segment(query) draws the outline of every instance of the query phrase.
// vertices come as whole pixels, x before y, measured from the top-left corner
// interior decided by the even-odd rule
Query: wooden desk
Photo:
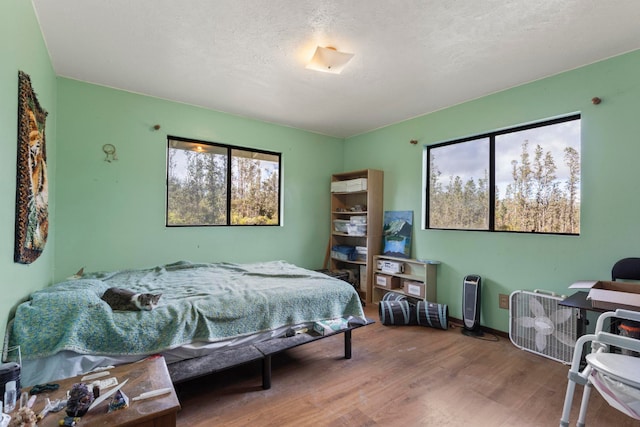
[[[81,418],[76,426],[97,426],[120,427],[127,426],[150,427],[175,427],[177,414],[180,409],[180,405],[175,392],[143,400],[132,402],[132,398],[144,392],[169,387],[173,388],[165,362],[163,357],[154,357],[138,362],[119,366],[109,370],[110,375],[103,378],[116,377],[120,385],[127,377],[129,381],[120,389],[130,398],[129,407],[109,413],[107,411],[110,398],[101,403]],[[52,400],[64,397],[73,384],[79,382],[82,375],[54,382],[61,385],[57,392],[47,392],[39,394],[32,409],[37,414],[44,408],[47,396]],[[49,413],[42,421],[38,422],[38,427],[49,427],[58,426],[58,422],[67,415],[64,409],[56,413]],[[28,392],[30,389],[22,389]]]

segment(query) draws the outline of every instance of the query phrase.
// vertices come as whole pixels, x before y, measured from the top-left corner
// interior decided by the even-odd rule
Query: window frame
[[[282,213],[283,209],[282,190],[282,153],[273,151],[233,145],[215,142],[175,136],[167,135],[166,158],[165,206],[165,227],[249,227],[253,226],[260,227],[277,227],[282,225]],[[226,150],[226,222],[219,224],[169,224],[169,193],[170,159],[169,152],[172,141],[205,145]],[[231,222],[232,218],[232,183],[233,185],[232,170],[233,164],[232,160],[235,156],[232,155],[234,150],[267,155],[277,157],[278,171],[277,184],[278,182],[277,201],[277,222],[272,224],[235,224]]]
[[[510,233],[548,235],[556,235],[579,236],[581,231],[581,224],[577,233],[565,232],[509,230],[496,229],[496,137],[503,135],[534,129],[577,120],[581,123],[581,113],[577,112],[553,118],[479,134],[442,142],[430,145],[425,145],[423,156],[423,192],[424,200],[423,204],[424,214],[422,219],[423,229],[437,230],[472,231]],[[431,162],[431,150],[442,147],[484,139],[489,139],[488,180],[488,189],[489,193],[488,202],[488,225],[487,229],[467,228],[452,228],[432,227],[430,223]],[[582,165],[582,151],[580,142],[580,150],[578,154],[580,159],[580,166]],[[581,209],[581,194],[579,199],[579,212]],[[580,185],[579,195],[582,189]],[[580,178],[582,173],[580,168]]]

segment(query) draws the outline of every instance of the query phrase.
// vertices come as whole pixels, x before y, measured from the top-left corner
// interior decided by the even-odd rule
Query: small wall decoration
[[[106,156],[104,160],[104,161],[109,162],[118,160],[115,146],[112,144],[104,144],[102,148],[102,149]]]
[[[48,184],[46,160],[45,135],[45,124],[47,113],[40,105],[31,85],[30,77],[25,72],[19,71],[17,175],[16,204],[15,239],[14,261],[18,263],[29,264],[36,260],[43,251],[48,235]]]
[[[384,211],[383,237],[384,241],[383,250],[384,255],[406,258],[410,258],[410,248],[412,232],[413,211]]]

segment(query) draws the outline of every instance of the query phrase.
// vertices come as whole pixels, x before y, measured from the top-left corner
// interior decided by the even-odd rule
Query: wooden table
[[[175,427],[177,414],[180,409],[180,405],[172,385],[164,358],[160,356],[149,358],[139,362],[118,366],[109,370],[110,374],[102,378],[117,377],[119,385],[128,378],[128,382],[121,389],[130,399],[128,408],[107,413],[110,397],[90,411],[77,423],[77,427],[88,426],[102,426],[117,427],[128,426],[151,427]],[[61,387],[55,392],[46,392],[39,394],[32,409],[37,414],[44,408],[47,396],[52,400],[64,397],[73,384],[80,382],[81,375],[55,382]],[[39,427],[58,426],[58,422],[67,415],[64,409],[56,413],[50,413],[41,421],[37,423]],[[131,399],[145,392],[169,387],[173,390],[170,393],[147,399],[133,402]],[[29,388],[22,390],[28,392]]]

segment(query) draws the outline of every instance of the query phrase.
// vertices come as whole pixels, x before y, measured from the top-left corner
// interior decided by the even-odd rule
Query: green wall
[[[385,171],[385,210],[414,210],[413,256],[441,260],[438,272],[438,302],[448,304],[451,316],[461,317],[462,276],[473,272],[484,277],[482,324],[496,329],[508,331],[508,312],[498,308],[498,294],[539,288],[567,294],[569,284],[578,279],[608,278],[613,261],[626,256],[640,256],[636,235],[640,235],[636,212],[640,210],[636,161],[640,156],[640,78],[640,51],[635,52],[495,94],[359,136],[342,140],[181,104],[84,83],[55,76],[30,1],[7,0],[0,3],[0,141],[4,155],[0,157],[0,236],[0,333],[13,306],[33,291],[75,273],[78,269],[99,270],[142,267],[180,260],[245,262],[282,259],[313,269],[322,265],[329,233],[329,178],[332,173],[365,168],[379,168]],[[421,230],[422,204],[422,162],[424,145],[578,111],[582,113],[582,231],[580,237],[430,230]],[[283,152],[284,227],[237,227],[168,228],[164,227],[166,134]],[[51,222],[49,239],[43,255],[29,266],[13,263],[18,69],[29,73],[41,103],[48,110],[47,147]],[[104,162],[103,144],[115,144],[119,161]],[[589,102],[596,95],[604,100],[598,107]],[[417,147],[408,143],[412,138],[419,141]]]
[[[0,4],[0,145],[2,153],[0,159],[0,336],[4,337],[5,326],[11,311],[19,301],[25,298],[33,291],[51,283],[53,275],[55,238],[55,215],[56,125],[56,80],[31,2],[23,0],[3,0]],[[40,103],[49,113],[46,123],[46,141],[49,187],[49,214],[50,224],[48,240],[41,256],[31,264],[27,265],[13,263],[16,179],[17,136],[18,69],[30,75],[32,85],[37,94]]]
[[[580,279],[608,279],[613,263],[620,258],[640,255],[639,191],[640,127],[640,50],[631,53],[485,97],[349,139],[345,142],[345,168],[349,170],[366,167],[383,169],[385,173],[384,210],[412,210],[414,214],[414,234],[412,256],[440,260],[438,275],[438,302],[448,305],[452,316],[461,318],[462,280],[466,274],[480,274],[483,278],[482,324],[498,330],[508,331],[508,310],[498,309],[498,294],[521,290],[543,289],[568,294],[568,285]],[[535,235],[465,231],[426,230],[421,229],[423,180],[423,147],[435,143],[578,111],[582,113],[582,203],[580,236]],[[601,105],[592,105],[591,100],[595,95],[603,99]],[[419,145],[410,145],[410,139],[418,139]]]
[[[329,183],[331,174],[343,170],[342,140],[186,105],[66,79],[59,77],[58,189],[56,279],[67,277],[82,267],[89,271],[152,266],[179,260],[248,262],[281,259],[309,268],[321,268],[329,236]],[[217,227],[165,228],[166,136],[171,135],[281,152],[283,169],[284,222],[282,227]],[[102,146],[107,143],[116,146],[118,161],[105,162]],[[152,130],[155,124],[160,124],[160,131]]]

